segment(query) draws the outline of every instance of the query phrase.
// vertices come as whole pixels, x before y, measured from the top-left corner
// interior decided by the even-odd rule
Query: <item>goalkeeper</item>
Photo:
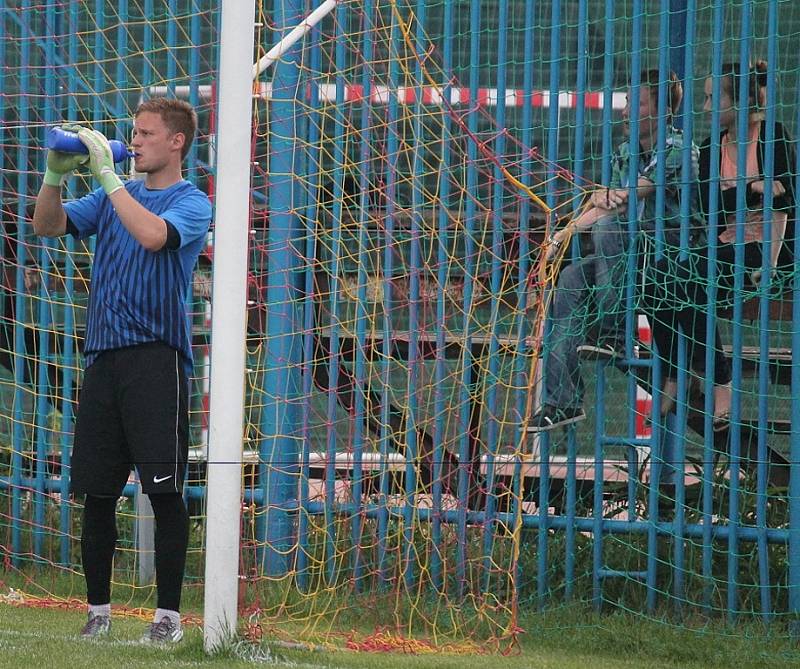
[[[71,489],[74,495],[85,495],[81,552],[87,588],[88,620],[81,633],[86,639],[107,635],[110,630],[110,585],[116,538],[116,504],[134,466],[153,507],[155,519],[155,556],[158,609],[142,640],[160,644],[180,641],[182,634],[179,610],[189,531],[188,514],[181,494],[188,450],[188,395],[192,356],[186,303],[192,272],[206,239],[211,217],[211,206],[207,196],[182,178],[181,166],[197,130],[197,116],[189,104],[175,99],[155,98],[143,102],[135,111],[132,145],[136,171],[145,175],[143,180],[122,181],[116,174],[108,140],[97,131],[70,125],[90,152],[88,156],[49,151],[44,181],[36,201],[33,223],[36,234],[50,238],[70,234],[79,239],[96,236],[85,341],[85,371],[79,400],[71,470]],[[65,179],[84,162],[102,187],[77,200],[62,203],[61,187]]]

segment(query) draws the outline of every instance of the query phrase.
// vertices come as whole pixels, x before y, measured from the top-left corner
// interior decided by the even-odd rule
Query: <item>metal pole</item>
[[[216,212],[223,212],[217,219],[213,279],[212,357],[210,383],[206,553],[204,617],[204,647],[209,652],[234,635],[236,631],[240,532],[242,437],[243,432],[248,228],[249,217],[251,113],[252,107],[252,52],[254,39],[255,1],[223,0],[221,5],[220,28],[219,99],[225,102],[218,108]]]

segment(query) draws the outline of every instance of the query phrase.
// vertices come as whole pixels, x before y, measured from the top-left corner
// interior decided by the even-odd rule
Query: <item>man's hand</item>
[[[775,178],[772,183],[773,197],[779,197],[785,194],[785,189],[782,183]],[[759,194],[764,195],[765,184],[765,180],[757,180],[759,181],[754,181],[749,185],[752,191]]]
[[[77,135],[89,151],[89,165],[92,173],[109,196],[123,187],[123,183],[114,170],[113,154],[108,141],[106,137],[98,131],[85,128],[81,128]]]
[[[554,258],[568,239],[568,233],[562,229],[554,234],[550,239],[546,249],[546,260],[549,261]]]
[[[618,208],[626,203],[628,198],[628,193],[627,189],[620,189],[602,188],[593,192],[590,201],[593,206],[603,210],[610,211]]]
[[[49,150],[47,156],[46,171],[44,177],[44,184],[60,188],[66,177],[79,167],[89,160],[89,156],[82,154],[63,153],[59,151]],[[61,126],[63,130],[77,133],[82,127],[71,124],[65,124]]]

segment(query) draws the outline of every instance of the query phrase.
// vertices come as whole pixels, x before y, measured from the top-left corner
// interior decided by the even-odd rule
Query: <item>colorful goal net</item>
[[[799,611],[800,552],[788,550],[800,519],[788,491],[800,445],[789,418],[800,415],[794,384],[794,260],[783,261],[772,279],[756,284],[745,260],[745,223],[768,230],[780,211],[793,223],[795,206],[779,192],[747,210],[748,181],[794,184],[797,158],[780,174],[774,127],[797,131],[797,42],[800,16],[792,4],[777,1],[668,3],[673,11],[640,2],[535,2],[528,0],[409,2],[343,1],[253,84],[248,277],[246,408],[243,450],[240,570],[240,623],[247,637],[406,652],[508,650],[532,613],[551,606],[616,607],[651,617],[695,611],[731,619],[744,615],[788,620]],[[44,131],[63,120],[81,121],[124,141],[137,102],[153,95],[183,96],[200,112],[201,135],[187,162],[187,176],[214,197],[218,38],[218,10],[196,0],[4,4],[0,33],[0,162],[4,260],[0,392],[0,541],[9,581],[28,602],[80,601],[80,502],[68,496],[68,474],[93,245],[35,238],[28,224],[45,161]],[[599,249],[597,234],[584,230],[603,188],[630,199],[615,215],[620,240],[615,301],[618,355],[577,360],[564,374],[583,373],[583,419],[538,432],[537,414],[553,398],[546,378],[562,337],[595,344],[606,314],[598,296],[602,277],[582,274],[586,290],[569,326],[557,328],[552,317],[567,274]],[[738,178],[739,213],[694,209],[696,146],[730,122],[722,106],[727,62],[746,63],[742,82],[761,58],[768,62],[754,109],[768,130],[756,175]],[[203,566],[213,242],[194,274],[192,444],[186,493],[193,524],[187,579],[187,610],[198,615]],[[114,572],[114,600],[132,611],[153,606],[151,526],[133,475],[119,506],[120,538]],[[254,62],[314,8],[303,2],[258,2]],[[669,294],[657,303],[687,316],[672,321],[645,300],[646,258],[675,260],[658,274]],[[731,215],[731,285],[706,267],[728,242],[718,238]],[[718,333],[720,355],[731,363],[730,411],[724,412],[726,378],[715,382],[712,345]],[[670,69],[683,81],[683,102],[668,123]],[[733,175],[716,166],[726,143],[711,141],[709,184]],[[618,147],[647,137],[653,142],[628,162]],[[92,181],[83,174],[68,183],[69,196],[85,194]],[[673,143],[672,125],[683,128],[684,150]],[[793,252],[793,228],[787,224],[783,245]],[[630,187],[637,173],[648,180],[639,192]],[[744,147],[733,162],[748,167]]]

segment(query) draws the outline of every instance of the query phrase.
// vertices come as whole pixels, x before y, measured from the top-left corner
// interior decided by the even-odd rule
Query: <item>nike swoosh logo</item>
[[[172,478],[172,474],[167,476],[162,477],[154,476],[153,479],[153,483],[156,484],[163,482],[171,478]]]

